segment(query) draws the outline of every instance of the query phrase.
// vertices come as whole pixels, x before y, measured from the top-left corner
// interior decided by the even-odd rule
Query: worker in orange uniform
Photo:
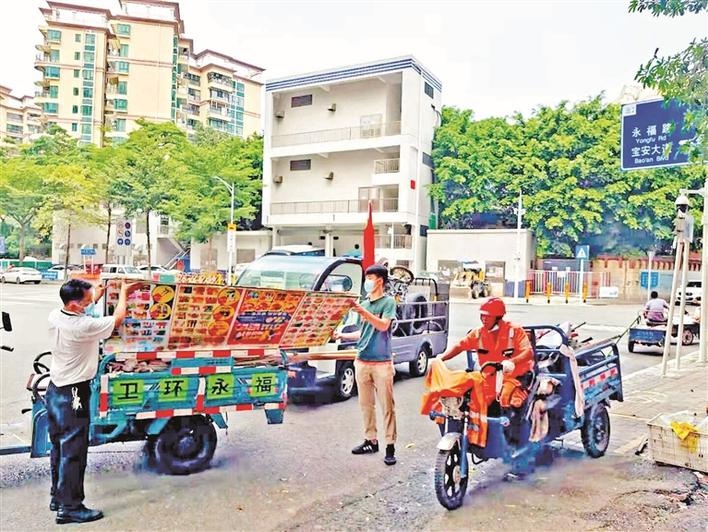
[[[488,362],[501,363],[504,381],[499,398],[496,392],[496,372],[489,368],[484,369],[485,379],[484,384],[485,398],[489,406],[497,398],[502,408],[521,407],[528,395],[526,390],[534,367],[534,353],[527,334],[524,329],[503,319],[506,312],[505,303],[499,298],[491,297],[480,306],[482,326],[471,331],[465,337],[437,357],[444,361],[452,358],[464,351],[476,351],[480,367]]]

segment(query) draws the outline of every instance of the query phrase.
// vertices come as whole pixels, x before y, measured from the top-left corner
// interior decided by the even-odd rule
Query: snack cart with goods
[[[146,441],[149,459],[158,470],[171,474],[188,474],[207,468],[215,451],[217,438],[214,426],[227,428],[225,413],[264,410],[268,424],[282,423],[287,400],[287,361],[281,347],[291,345],[311,346],[326,342],[355,299],[349,294],[331,294],[323,301],[322,295],[302,290],[250,289],[219,285],[146,282],[128,299],[128,316],[124,323],[104,345],[97,376],[92,380],[90,445],[121,441]],[[27,387],[32,393],[32,446],[15,452],[29,451],[32,457],[46,456],[51,451],[44,394],[49,377],[48,352],[37,357]],[[317,315],[325,304],[333,327],[321,324],[316,333],[302,339],[294,323],[301,323],[305,316]],[[119,279],[107,281],[105,312],[111,314],[118,298]]]

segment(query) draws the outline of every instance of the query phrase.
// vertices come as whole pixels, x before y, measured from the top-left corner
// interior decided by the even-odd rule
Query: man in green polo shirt
[[[368,297],[351,309],[359,315],[360,331],[337,335],[338,338],[351,341],[357,340],[358,355],[354,363],[359,403],[364,417],[365,441],[352,450],[353,454],[365,454],[378,452],[379,448],[377,434],[375,402],[377,397],[383,411],[386,445],[385,463],[390,466],[396,463],[395,452],[396,428],[395,405],[393,394],[394,367],[392,358],[390,325],[396,314],[396,304],[394,298],[384,295],[384,288],[388,275],[386,267],[379,265],[374,265],[366,269],[364,287]]]

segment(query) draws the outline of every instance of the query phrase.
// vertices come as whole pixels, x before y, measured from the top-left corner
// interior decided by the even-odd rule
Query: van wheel
[[[610,438],[610,420],[608,411],[604,404],[600,403],[586,410],[585,415],[584,423],[581,429],[581,437],[583,446],[586,452],[590,457],[597,458],[603,456],[608,447]]]
[[[682,339],[682,345],[686,346],[689,345],[693,344],[694,340],[694,335],[692,331],[688,329],[684,329]]]
[[[335,396],[341,400],[346,400],[356,394],[356,385],[355,372],[353,362],[347,361],[342,366],[337,374]]]
[[[419,351],[415,360],[409,363],[409,372],[412,377],[419,377],[423,376],[427,373],[429,353],[425,346],[422,346]]]
[[[629,341],[628,344],[628,349],[630,353],[634,353],[635,343],[634,341]]]

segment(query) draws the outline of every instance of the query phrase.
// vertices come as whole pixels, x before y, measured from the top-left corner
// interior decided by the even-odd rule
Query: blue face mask
[[[364,282],[364,289],[367,294],[371,293],[374,289],[375,287],[375,283],[373,280],[367,279]]]
[[[101,317],[96,308],[95,302],[90,304],[84,310],[84,314],[87,316],[96,318]]]

